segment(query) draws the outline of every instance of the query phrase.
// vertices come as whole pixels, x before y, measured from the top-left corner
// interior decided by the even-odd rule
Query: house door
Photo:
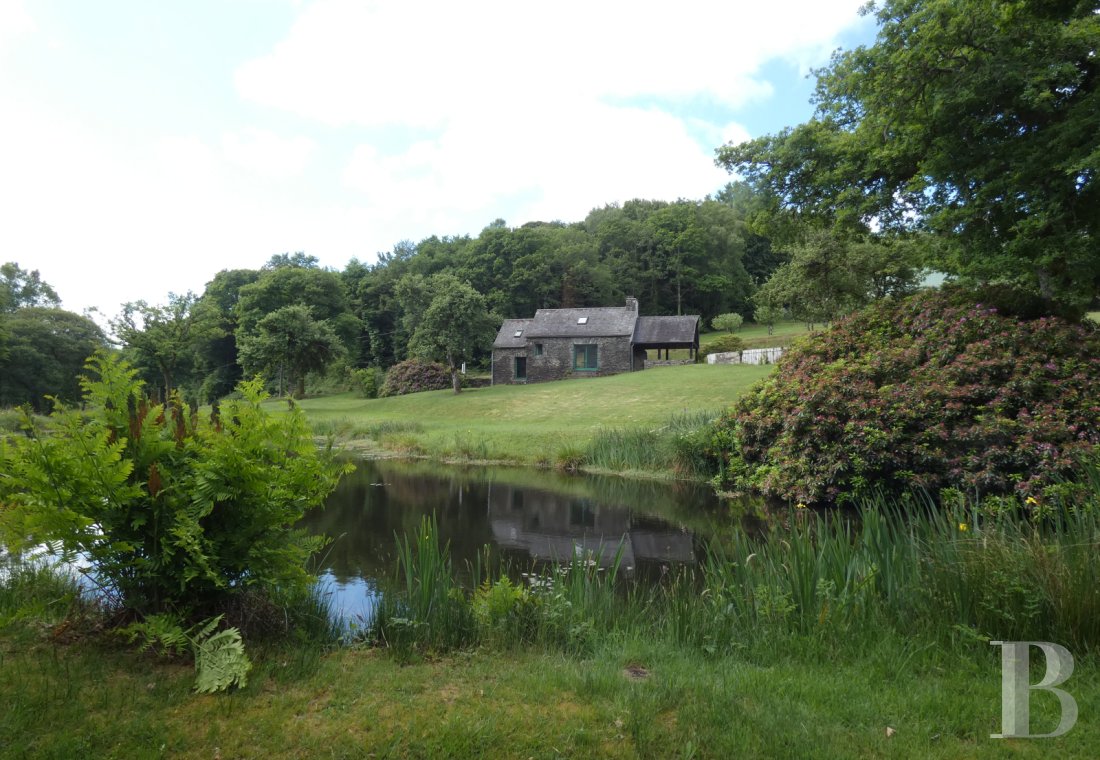
[[[527,361],[526,357],[515,357],[514,364],[514,379],[517,381],[525,381],[527,378]]]

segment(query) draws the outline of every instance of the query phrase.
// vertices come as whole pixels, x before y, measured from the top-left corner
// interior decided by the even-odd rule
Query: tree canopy
[[[21,307],[60,307],[60,299],[54,289],[47,283],[42,280],[37,270],[29,271],[24,270],[15,262],[6,262],[0,265],[0,312],[12,312]]]
[[[718,163],[743,176],[761,193],[773,195],[783,208],[852,231],[875,225],[885,231],[930,230],[950,241],[936,249],[929,263],[942,271],[982,283],[999,282],[1042,296],[1053,310],[1078,315],[1100,287],[1100,91],[1100,14],[1095,0],[985,2],[981,0],[890,0],[867,8],[879,21],[876,43],[835,54],[829,66],[817,73],[816,116],[802,125],[718,151]]]
[[[429,280],[426,289],[431,299],[410,340],[409,352],[423,359],[445,361],[451,373],[452,385],[455,394],[461,391],[459,372],[461,364],[472,359],[491,342],[500,319],[489,312],[484,297],[470,286],[449,275],[438,275]]]
[[[302,398],[305,393],[305,377],[308,372],[322,370],[334,359],[343,354],[343,345],[328,322],[314,318],[309,307],[296,304],[283,307],[264,316],[257,324],[255,330],[242,337],[239,347],[241,363],[247,371],[285,378],[288,387],[293,387],[293,397]]]
[[[62,309],[31,306],[21,308],[7,318],[8,343],[6,356],[0,356],[0,406],[30,405],[38,412],[48,411],[47,395],[64,402],[76,402],[80,396],[79,375],[87,358],[107,343],[101,328],[88,318]]]

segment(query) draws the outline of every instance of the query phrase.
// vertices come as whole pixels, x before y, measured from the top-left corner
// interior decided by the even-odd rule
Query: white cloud
[[[22,0],[0,0],[0,51],[12,41],[31,34],[38,30],[37,24],[27,10]]]
[[[270,131],[251,127],[234,132],[228,132],[222,135],[221,144],[223,153],[230,162],[265,178],[277,180],[289,179],[301,175],[310,164],[317,147],[312,139],[302,136],[284,138]]]
[[[735,106],[767,94],[769,85],[756,76],[760,63],[778,56],[801,62],[809,50],[816,58],[842,28],[850,25],[861,0],[780,0],[766,4],[714,3],[707,0],[683,0],[675,5],[635,0],[593,3],[586,0],[562,0],[551,5],[495,0],[470,4],[437,0],[363,4],[355,0],[319,0],[304,9],[288,35],[270,54],[244,64],[236,73],[237,88],[245,98],[337,126],[395,124],[437,126],[461,114],[500,110],[508,101],[537,99],[551,109],[583,100],[655,97],[676,100],[700,97]]]
[[[247,103],[233,112],[211,97],[206,120],[157,122],[155,112],[88,112],[81,98],[29,65],[18,44],[4,51],[5,42],[36,32],[35,23],[19,0],[0,0],[0,49],[16,63],[0,84],[0,210],[7,258],[40,271],[74,310],[93,305],[112,315],[124,300],[163,301],[169,291],[199,290],[220,268],[259,267],[274,253],[303,250],[338,268],[354,255],[367,260],[400,239],[475,232],[497,216],[517,225],[535,219],[577,221],[593,207],[634,198],[699,198],[718,189],[729,177],[712,164],[715,146],[749,137],[743,126],[729,122],[731,105],[757,102],[773,92],[759,72],[762,62],[779,57],[795,63],[815,57],[854,16],[860,0],[782,1],[750,7],[690,0],[677,4],[636,2],[468,3],[319,0],[304,5],[284,40],[234,72],[237,91]],[[265,123],[258,105],[294,114]],[[65,30],[67,44],[88,44],[76,28]],[[142,126],[115,130],[113,120]]]
[[[741,125],[672,115],[704,103],[715,113],[773,95],[773,86],[758,75],[762,63],[778,57],[798,62],[831,46],[836,34],[854,21],[860,0],[781,0],[765,5],[683,0],[675,6],[635,0],[596,3],[566,0],[550,5],[493,0],[471,4],[439,1],[362,3],[355,0],[318,0],[304,9],[285,38],[268,53],[239,67],[234,80],[242,97],[333,127],[412,128],[422,137],[405,146],[374,140],[356,147],[344,171],[343,184],[371,207],[385,209],[389,218],[456,218],[466,232],[505,212],[514,224],[537,218],[578,219],[594,206],[635,197],[701,197],[721,186],[729,176],[712,166],[714,146],[750,137]]]

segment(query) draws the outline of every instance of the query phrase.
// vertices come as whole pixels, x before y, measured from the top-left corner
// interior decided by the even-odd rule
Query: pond
[[[357,461],[357,470],[343,479],[324,507],[310,513],[302,523],[306,529],[335,539],[316,559],[322,586],[332,593],[335,611],[346,619],[369,619],[382,591],[395,579],[396,536],[414,535],[423,517],[436,517],[442,542],[449,542],[453,567],[463,576],[487,546],[491,567],[503,560],[510,568],[522,570],[582,553],[607,567],[621,548],[620,574],[644,580],[660,577],[670,564],[696,564],[706,542],[718,531],[734,528],[729,508],[704,485],[565,474],[521,468],[460,467],[392,460]]]

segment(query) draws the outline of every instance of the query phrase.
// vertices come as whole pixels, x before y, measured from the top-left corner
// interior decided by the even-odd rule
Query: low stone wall
[[[647,369],[655,367],[680,366],[694,364],[695,362],[691,360],[644,360],[644,369]]]
[[[772,348],[751,349],[740,351],[715,353],[707,356],[707,364],[773,364],[784,354],[784,347],[770,347]]]

